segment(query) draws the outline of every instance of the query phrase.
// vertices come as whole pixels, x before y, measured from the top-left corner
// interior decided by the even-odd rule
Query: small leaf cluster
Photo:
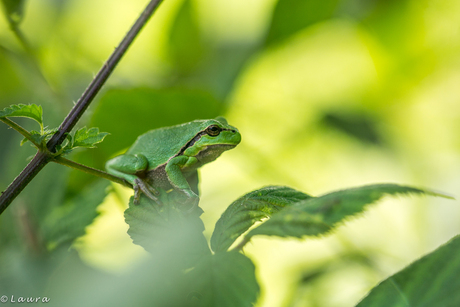
[[[31,141],[34,145],[39,144],[41,148],[44,148],[44,146],[49,140],[58,130],[57,128],[49,129],[44,128],[42,132],[40,131],[33,130],[29,131],[30,135],[30,139],[29,140],[26,136],[20,143],[21,146],[28,142],[26,141]]]
[[[95,145],[103,141],[104,139],[109,133],[103,132],[99,132],[99,128],[95,127],[89,128],[84,127],[79,129],[73,134],[67,134],[64,142],[56,149],[59,154],[66,154],[70,153],[74,149],[79,147],[88,148],[95,148]]]
[[[39,150],[46,150],[46,144],[50,139],[59,129],[55,128],[49,129],[44,126],[43,119],[43,112],[42,107],[34,104],[24,105],[26,104],[20,104],[16,105],[12,105],[0,111],[0,119],[25,136],[24,137],[20,144],[21,146],[28,141],[32,142]],[[54,156],[62,155],[70,153],[74,149],[79,147],[90,148],[94,148],[96,144],[101,143],[109,133],[100,132],[98,127],[88,128],[84,127],[79,129],[73,134],[67,134],[63,143],[59,145]],[[31,119],[38,123],[40,127],[39,131],[35,130],[27,131],[26,130],[10,120],[6,121],[10,117],[23,117]]]

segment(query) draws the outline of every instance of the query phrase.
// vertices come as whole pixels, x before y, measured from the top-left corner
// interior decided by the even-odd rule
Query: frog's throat
[[[219,157],[223,152],[231,149],[235,147],[236,147],[236,145],[226,144],[215,144],[213,145],[209,145],[204,149],[197,153],[195,156],[197,158],[199,167],[200,166],[206,164],[213,161]]]

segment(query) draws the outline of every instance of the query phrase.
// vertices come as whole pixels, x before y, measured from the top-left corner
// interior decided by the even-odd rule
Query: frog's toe
[[[133,187],[134,191],[134,197],[133,202],[136,206],[137,205],[139,204],[140,196],[140,190],[139,185],[135,183]]]
[[[147,188],[150,192],[156,196],[159,196],[160,194],[161,193],[150,185],[149,184],[145,184]]]
[[[134,182],[135,198],[135,204],[136,202],[136,190],[138,191],[137,193],[140,194],[139,190],[140,191],[141,191],[149,198],[154,201],[159,205],[161,206],[163,205],[161,201],[153,194],[151,190],[156,191],[154,192],[159,193],[139,178],[136,178]],[[140,195],[137,196],[140,197]]]

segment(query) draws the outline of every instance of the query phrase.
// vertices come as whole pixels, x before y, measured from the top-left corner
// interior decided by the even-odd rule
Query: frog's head
[[[232,148],[239,144],[241,140],[241,136],[239,132],[235,127],[231,126],[227,123],[226,119],[222,117],[218,117],[215,119],[205,120],[201,125],[202,128],[201,133],[201,137],[196,142],[198,146],[228,145]]]
[[[189,143],[184,153],[189,156],[197,156],[198,159],[206,157],[206,160],[210,159],[214,160],[216,158],[223,152],[233,148],[241,142],[241,136],[238,130],[234,127],[229,125],[223,117],[217,117],[216,119],[204,120],[199,121],[199,130],[193,139]]]

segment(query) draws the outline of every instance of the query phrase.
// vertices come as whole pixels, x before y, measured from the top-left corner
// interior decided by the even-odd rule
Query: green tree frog
[[[235,127],[229,125],[222,116],[215,119],[203,120],[197,120],[179,125],[151,130],[138,137],[134,144],[125,153],[110,160],[106,163],[106,168],[109,173],[122,178],[132,184],[135,192],[134,197],[134,203],[138,203],[141,191],[151,199],[160,204],[158,188],[167,191],[172,189],[182,192],[185,197],[184,203],[192,209],[196,207],[199,201],[198,190],[198,176],[197,169],[203,165],[213,161],[225,151],[233,148],[241,142],[241,135]]]

